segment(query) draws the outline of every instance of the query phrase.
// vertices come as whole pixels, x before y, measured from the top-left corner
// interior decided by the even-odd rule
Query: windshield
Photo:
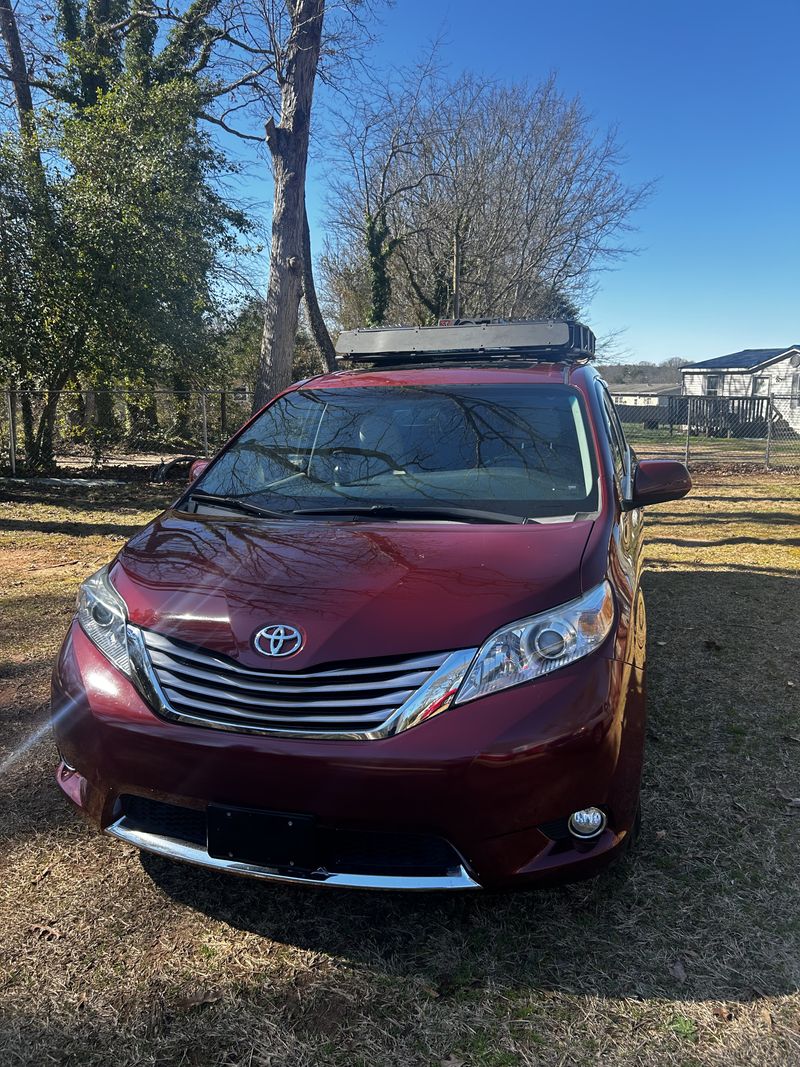
[[[465,508],[528,517],[566,516],[596,510],[598,484],[580,394],[565,385],[486,384],[305,389],[288,393],[270,406],[240,435],[193,487],[193,491],[240,499],[273,511],[290,512],[304,509],[385,507],[394,509]]]

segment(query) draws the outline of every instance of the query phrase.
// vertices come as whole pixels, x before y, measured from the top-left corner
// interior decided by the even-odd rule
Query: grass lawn
[[[593,881],[553,890],[496,895],[400,896],[271,887],[157,862],[87,828],[61,797],[53,780],[54,752],[46,727],[49,668],[72,611],[76,586],[167,501],[149,489],[7,491],[0,498],[0,1054],[1,1067],[23,1064],[285,1067],[290,1065],[499,1067],[591,1064],[689,1067],[800,1064],[800,799],[800,482],[787,476],[699,476],[693,496],[650,512],[647,585],[650,630],[650,713],[641,841],[635,854]]]

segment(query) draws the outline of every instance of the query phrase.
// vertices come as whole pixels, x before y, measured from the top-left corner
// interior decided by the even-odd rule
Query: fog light
[[[573,835],[582,839],[588,839],[598,836],[604,829],[606,825],[606,816],[604,812],[595,806],[573,812],[568,821],[568,828]]]

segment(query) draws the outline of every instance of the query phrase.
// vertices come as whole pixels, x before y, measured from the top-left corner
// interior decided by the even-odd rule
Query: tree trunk
[[[10,77],[14,91],[15,102],[22,134],[29,136],[34,134],[33,124],[34,110],[27,68],[18,30],[15,13],[12,4],[12,0],[0,0],[0,33],[4,42],[9,61]]]
[[[171,387],[173,392],[171,404],[171,423],[167,444],[171,447],[190,450],[197,448],[196,426],[192,416],[191,405],[192,399],[190,385],[183,372],[179,370],[172,373]]]
[[[399,244],[399,240],[390,236],[385,210],[380,209],[374,215],[366,211],[364,235],[368,261],[370,281],[371,305],[366,324],[371,327],[379,327],[384,325],[389,308],[391,296],[391,281],[389,271],[389,260]]]
[[[228,420],[227,393],[225,387],[225,383],[223,383],[220,393],[220,438],[223,443],[227,441],[228,437]]]
[[[40,474],[48,474],[53,472],[56,466],[54,452],[55,424],[58,403],[60,398],[60,389],[50,389],[40,394],[24,393],[20,394],[25,442],[25,464],[27,473]],[[32,396],[40,395],[42,407],[37,419],[35,412]]]
[[[148,446],[152,448],[157,442],[159,430],[156,398],[152,388],[140,386],[134,387],[129,387],[127,402],[128,425],[127,429],[128,445],[135,447]]]
[[[36,458],[36,469],[43,473],[50,473],[56,469],[55,454],[55,425],[58,405],[61,394],[60,389],[48,390],[40,420],[38,435],[38,454]]]
[[[452,310],[453,318],[458,321],[461,317],[461,248],[459,228],[457,223],[454,233],[453,254]]]
[[[307,314],[313,337],[328,371],[334,371],[336,367],[335,350],[319,306],[314,279],[309,226],[304,202],[303,215],[303,290]]]
[[[24,440],[25,468],[27,473],[42,474],[52,473],[56,467],[54,452],[56,416],[64,380],[59,379],[54,387],[43,390],[35,390],[31,381],[23,382],[18,394],[21,409]],[[38,397],[42,408],[37,412],[34,400]]]
[[[281,113],[279,126],[271,119],[267,122],[266,137],[272,160],[274,181],[274,196],[269,281],[260,356],[254,393],[254,412],[291,383],[291,368],[302,288],[304,203],[311,107],[320,49],[325,0],[296,0],[290,7],[292,25],[289,52],[281,85]]]
[[[19,395],[22,416],[24,450],[26,467],[31,467],[35,450],[35,429],[33,407],[31,394],[24,386]]]
[[[36,120],[28,70],[22,46],[12,0],[0,0],[0,32],[8,58],[9,69],[18,119],[23,157],[30,167],[34,193],[38,193],[47,217],[48,228],[52,231],[52,213],[49,191],[39,145]],[[51,231],[45,236],[49,243],[53,243]]]

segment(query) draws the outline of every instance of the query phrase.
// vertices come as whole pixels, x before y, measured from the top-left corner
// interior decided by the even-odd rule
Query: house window
[[[722,377],[721,375],[708,375],[706,381],[706,396],[717,396],[720,394]]]
[[[764,397],[769,395],[770,380],[768,376],[753,377],[752,390],[752,395]]]
[[[796,372],[792,375],[791,384],[790,408],[800,408],[800,372]]]

